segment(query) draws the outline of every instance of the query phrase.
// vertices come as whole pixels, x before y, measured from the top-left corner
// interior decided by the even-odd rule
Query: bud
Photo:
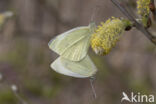
[[[95,53],[100,55],[104,55],[108,54],[111,50],[116,44],[116,42],[120,39],[122,32],[127,28],[125,27],[130,26],[132,25],[130,21],[123,19],[116,18],[112,17],[113,18],[109,19],[104,23],[102,22],[100,27],[99,25],[97,29],[96,29],[94,34],[92,35],[91,40],[91,46]]]
[[[11,87],[12,91],[16,92],[18,90],[17,86],[13,84]]]

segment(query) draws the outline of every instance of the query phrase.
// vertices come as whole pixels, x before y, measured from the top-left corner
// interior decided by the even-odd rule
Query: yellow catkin
[[[149,5],[151,1],[152,0],[137,0],[137,13],[141,16],[142,22],[142,24],[146,27],[147,26],[147,22],[150,11]]]
[[[137,0],[137,4],[138,14],[142,16],[146,16],[149,15],[150,10],[149,5],[151,1],[149,0]]]
[[[121,33],[124,31],[125,27],[126,27],[125,22],[120,19],[112,17],[113,18],[109,19],[104,23],[102,22],[100,26],[98,26],[91,38],[91,46],[95,53],[100,55],[104,55],[108,54],[111,50],[116,44],[116,43],[119,39],[121,37]]]

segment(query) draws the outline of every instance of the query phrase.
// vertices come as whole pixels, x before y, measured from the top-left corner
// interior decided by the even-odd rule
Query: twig
[[[152,3],[154,3],[154,0],[151,0]]]
[[[146,29],[139,23],[135,20],[131,14],[121,5],[120,4],[117,0],[111,0],[114,5],[118,7],[121,12],[130,20],[134,22],[135,27],[145,35],[152,43],[156,45],[156,37],[154,36]]]
[[[151,0],[151,2],[149,6],[150,6],[150,9],[153,15],[153,20],[156,21],[156,10],[154,0]]]
[[[4,85],[5,86],[6,86],[11,89],[15,97],[19,100],[20,104],[28,104],[28,102],[23,99],[19,94],[18,91],[18,87],[14,84],[11,85],[7,82],[8,81],[3,79],[3,76],[0,72],[0,84]],[[2,82],[1,83],[1,81],[2,81]]]
[[[11,89],[16,97],[21,103],[22,104],[29,104],[18,94],[17,90],[18,90],[17,86],[13,84],[12,86],[11,84]]]

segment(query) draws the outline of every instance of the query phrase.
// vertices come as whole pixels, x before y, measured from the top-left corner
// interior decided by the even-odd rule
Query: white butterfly
[[[95,24],[93,23],[92,23],[88,26],[78,27],[68,31],[64,33],[59,35],[54,39],[51,40],[48,45],[50,49],[60,55],[60,57],[54,61],[51,65],[52,69],[53,69],[57,72],[66,75],[79,78],[84,78],[93,76],[96,73],[97,69],[96,67],[90,58],[87,54],[90,45],[90,41],[91,35],[92,35],[95,28]]]

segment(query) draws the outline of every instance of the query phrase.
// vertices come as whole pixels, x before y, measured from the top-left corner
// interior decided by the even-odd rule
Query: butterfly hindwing
[[[95,65],[94,64],[91,60],[89,56],[87,55],[85,58],[80,61],[74,61],[76,62],[68,60],[62,57],[60,57],[54,61],[51,65],[51,66],[56,72],[66,75],[79,78],[83,78],[90,77],[95,74],[97,70]]]

